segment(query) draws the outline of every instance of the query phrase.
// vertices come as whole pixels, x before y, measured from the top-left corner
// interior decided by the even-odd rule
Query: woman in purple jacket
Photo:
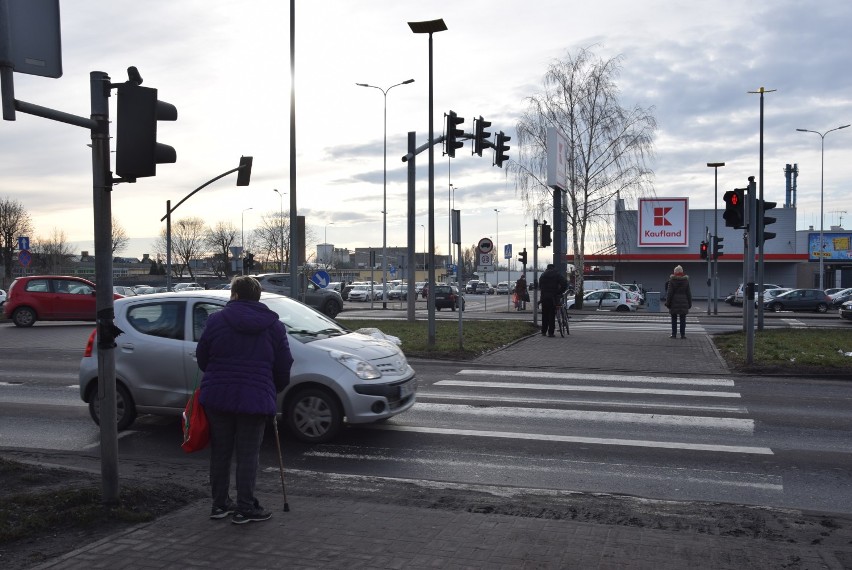
[[[231,299],[223,309],[210,316],[197,346],[196,354],[199,367],[204,373],[200,387],[200,400],[208,417],[211,438],[210,471],[213,505],[210,518],[220,519],[232,514],[232,522],[238,524],[269,519],[272,514],[262,508],[254,495],[261,443],[268,418],[277,412],[276,397],[289,383],[292,359],[285,327],[276,313],[260,302],[261,285],[251,276],[239,276],[232,279]],[[236,504],[229,497],[231,461],[236,451]]]

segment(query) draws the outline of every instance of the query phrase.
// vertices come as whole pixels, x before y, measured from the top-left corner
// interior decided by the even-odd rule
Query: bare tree
[[[191,281],[196,279],[190,262],[206,255],[204,221],[201,217],[179,219],[172,223],[171,241],[172,249],[172,272],[175,277],[182,277],[185,270],[189,271]],[[155,245],[155,250],[159,257],[166,259],[167,241],[166,230],[164,227]]]
[[[252,243],[257,249],[254,257],[273,263],[277,268],[285,267],[289,264],[290,236],[289,213],[284,211],[283,215],[279,212],[262,214],[260,226],[253,230]]]
[[[31,235],[33,228],[31,218],[20,202],[8,197],[0,199],[0,252],[2,252],[2,261],[5,268],[5,282],[11,281],[12,275],[13,262],[18,246],[18,237]]]
[[[123,226],[119,223],[115,217],[112,217],[112,223],[111,221],[112,231],[111,239],[112,247],[112,255],[115,256],[115,254],[125,250],[127,248],[129,241],[126,231]]]
[[[213,269],[216,276],[221,277],[227,276],[230,256],[230,248],[234,245],[237,235],[237,229],[232,223],[219,221],[215,226],[208,228],[205,234],[205,244],[211,252],[214,258]]]
[[[45,273],[60,274],[64,272],[64,267],[71,259],[75,252],[67,241],[66,235],[63,230],[54,228],[51,237],[39,237],[32,242],[31,247],[31,251],[33,255],[33,268],[40,273]]]
[[[626,108],[621,105],[615,80],[620,72],[621,56],[606,60],[596,57],[589,49],[582,49],[574,58],[569,53],[564,60],[553,62],[545,75],[543,91],[527,99],[527,108],[517,126],[519,153],[518,159],[509,163],[511,171],[515,174],[517,186],[527,206],[534,214],[542,215],[552,203],[552,190],[547,187],[547,127],[556,127],[567,140],[566,163],[568,186],[563,207],[567,230],[571,232],[578,308],[582,306],[582,284],[585,248],[589,232],[595,228],[606,228],[614,198],[651,194],[653,172],[647,165],[653,155],[653,138],[657,127],[652,108]]]

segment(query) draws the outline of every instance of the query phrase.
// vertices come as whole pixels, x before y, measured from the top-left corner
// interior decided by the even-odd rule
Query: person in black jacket
[[[542,308],[542,335],[554,337],[555,326],[556,306],[562,299],[562,296],[568,287],[567,279],[559,272],[555,268],[554,264],[548,264],[546,269],[539,278],[538,285],[541,297],[540,300]]]
[[[666,289],[666,296],[665,305],[669,310],[671,317],[671,327],[672,331],[671,338],[676,338],[678,321],[681,339],[685,339],[685,330],[686,316],[689,310],[692,306],[692,299],[690,286],[688,276],[684,274],[683,267],[679,265],[674,268],[674,272],[669,278],[668,285]]]

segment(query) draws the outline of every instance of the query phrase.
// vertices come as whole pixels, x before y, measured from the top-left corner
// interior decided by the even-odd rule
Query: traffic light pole
[[[752,364],[754,360],[754,353],[755,331],[754,327],[755,307],[755,244],[757,232],[756,184],[753,176],[749,177],[748,196],[746,203],[746,214],[748,221],[748,229],[746,233],[747,247],[746,258],[744,263],[745,267],[746,279],[744,283],[745,290],[744,292],[743,309],[745,321],[746,345],[746,364]]]

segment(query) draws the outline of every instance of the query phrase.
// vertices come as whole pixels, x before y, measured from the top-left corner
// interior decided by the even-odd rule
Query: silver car
[[[279,407],[286,425],[299,440],[312,443],[330,441],[345,423],[358,424],[380,421],[405,411],[415,403],[417,380],[402,351],[393,343],[347,330],[329,318],[304,304],[276,294],[262,293],[261,301],[277,313],[286,326],[294,362],[289,387],[279,395]],[[230,291],[210,290],[157,294],[124,298],[115,301],[115,325],[124,332],[116,338],[117,419],[119,431],[128,428],[140,413],[179,416],[201,376],[195,356],[196,347],[209,315],[223,308],[230,298]],[[96,335],[93,331],[79,366],[80,396],[88,404],[91,416],[97,424],[100,417],[97,385],[98,361]]]
[[[304,296],[304,303],[333,318],[343,310],[343,300],[340,293],[335,290],[320,288],[314,282],[302,279],[300,289]],[[253,275],[259,282],[263,291],[274,293],[291,297],[290,275],[283,273],[268,273],[268,274]]]

